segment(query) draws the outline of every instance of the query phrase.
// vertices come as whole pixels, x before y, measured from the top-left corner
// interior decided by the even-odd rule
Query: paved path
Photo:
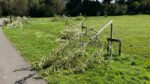
[[[2,28],[0,27],[0,84],[46,84],[46,82],[38,77],[35,71],[34,71],[30,68],[30,64],[29,66],[25,61],[16,51],[11,45],[8,41],[4,35],[2,31]],[[3,19],[0,19],[0,25],[2,24]]]

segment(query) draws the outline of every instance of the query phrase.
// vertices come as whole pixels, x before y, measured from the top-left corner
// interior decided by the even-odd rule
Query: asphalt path
[[[5,36],[2,30],[1,26],[4,20],[4,18],[1,18],[0,21],[0,84],[47,84],[44,80],[40,78],[36,72],[37,71],[32,70],[30,66],[22,57],[11,44]]]

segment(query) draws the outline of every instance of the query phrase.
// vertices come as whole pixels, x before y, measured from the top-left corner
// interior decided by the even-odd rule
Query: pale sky
[[[110,2],[113,3],[116,1],[114,0],[112,1]],[[104,0],[99,0],[101,2]]]
[[[101,2],[102,2],[102,0],[98,0]]]

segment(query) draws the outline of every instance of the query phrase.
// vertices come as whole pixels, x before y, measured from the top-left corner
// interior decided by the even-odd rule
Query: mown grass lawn
[[[123,53],[128,55],[127,56],[128,60],[125,62],[120,61],[112,62],[111,68],[109,72],[105,74],[102,73],[101,70],[93,69],[95,70],[90,70],[82,74],[60,75],[48,76],[44,76],[45,79],[51,83],[56,83],[54,84],[60,83],[64,84],[69,83],[67,84],[72,83],[76,84],[81,83],[81,84],[92,83],[97,84],[101,83],[108,84],[142,84],[144,83],[149,84],[150,82],[150,29],[150,16],[148,15],[138,15],[134,16],[110,16],[106,18],[104,17],[87,17],[87,18],[84,22],[86,25],[91,27],[95,26],[97,29],[104,24],[110,20],[114,20],[114,36],[112,37],[121,39],[123,44]],[[25,24],[23,28],[17,28],[9,29],[5,28],[3,29],[6,35],[21,55],[30,63],[40,60],[42,56],[48,56],[51,51],[51,49],[56,48],[58,45],[56,41],[56,40],[59,36],[61,31],[66,28],[65,22],[54,22],[50,20],[53,18],[31,18],[28,24]],[[105,37],[108,36],[109,29],[106,29],[103,35],[101,35]],[[79,23],[81,21],[72,21],[75,23]],[[72,20],[76,17],[73,17]],[[134,66],[131,65],[134,64]],[[118,67],[121,66],[123,67]]]

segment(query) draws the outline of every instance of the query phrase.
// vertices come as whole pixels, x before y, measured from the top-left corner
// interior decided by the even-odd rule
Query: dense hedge
[[[53,16],[57,14],[61,15],[76,16],[81,15],[81,14],[86,16],[107,15],[116,15],[133,14],[150,14],[150,0],[114,0],[116,1],[115,3],[111,3],[112,0],[104,0],[104,1],[100,3],[99,0],[1,0],[0,3],[0,16],[14,15],[19,16],[17,15],[24,16],[41,17]]]

